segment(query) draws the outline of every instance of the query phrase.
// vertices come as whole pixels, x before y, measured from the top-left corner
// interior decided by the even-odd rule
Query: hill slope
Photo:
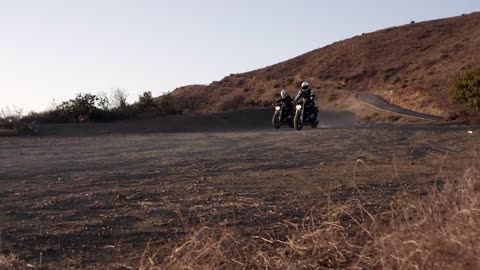
[[[351,38],[307,53],[292,59],[261,69],[241,74],[233,74],[207,86],[196,85],[183,87],[175,90],[173,94],[177,99],[189,104],[192,109],[213,111],[233,108],[240,104],[257,104],[271,101],[283,87],[288,89],[291,94],[295,94],[301,81],[309,80],[324,103],[333,106],[344,106],[346,100],[357,92],[366,92],[376,94],[393,104],[415,111],[447,117],[452,113],[462,108],[448,103],[448,80],[462,68],[480,63],[480,12],[468,15],[395,27]]]

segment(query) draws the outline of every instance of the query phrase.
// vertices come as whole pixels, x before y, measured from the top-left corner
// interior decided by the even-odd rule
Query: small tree
[[[457,104],[464,104],[470,111],[475,113],[480,112],[480,67],[475,67],[477,68],[472,68],[458,74],[450,83],[450,97],[451,101]]]
[[[91,113],[97,109],[96,106],[97,99],[96,95],[90,94],[78,94],[75,98],[68,101],[63,102],[57,106],[57,110],[62,114],[64,118],[74,118],[78,120],[80,116],[81,117],[89,116]]]
[[[113,90],[112,98],[113,102],[113,106],[116,108],[124,109],[126,108],[128,104],[127,103],[128,94],[125,90],[117,88]]]
[[[23,109],[15,107],[11,108],[9,107],[5,107],[1,109],[0,110],[0,120],[3,119],[9,119],[17,121],[18,120],[22,117],[23,113]]]
[[[9,106],[4,108],[0,109],[0,129],[6,129],[13,130],[17,129],[18,123],[20,120],[23,114],[23,109],[14,107],[12,110]]]
[[[111,105],[110,99],[108,97],[106,93],[102,91],[102,92],[97,93],[97,103],[99,108],[104,111],[108,111],[110,109]]]
[[[141,95],[139,97],[138,105],[140,109],[146,111],[151,110],[155,110],[156,106],[156,104],[151,92],[150,91],[146,91]]]
[[[177,110],[175,108],[175,104],[174,97],[169,93],[163,95],[158,98],[158,108],[160,111],[161,112],[167,114],[173,114],[177,113]]]

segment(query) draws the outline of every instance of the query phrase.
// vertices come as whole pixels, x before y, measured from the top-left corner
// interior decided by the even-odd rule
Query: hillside
[[[309,80],[317,92],[320,104],[341,109],[352,106],[350,99],[356,92],[377,94],[393,104],[416,111],[450,118],[461,110],[459,106],[451,105],[448,100],[448,81],[462,68],[480,63],[480,13],[473,13],[469,15],[418,23],[413,23],[403,26],[390,28],[367,34],[363,34],[307,53],[289,60],[257,70],[241,74],[233,74],[207,86],[198,85],[181,87],[173,91],[173,95],[194,110],[218,111],[232,109],[240,104],[254,105],[272,101],[281,88],[287,88],[291,94],[295,94],[302,80]]]

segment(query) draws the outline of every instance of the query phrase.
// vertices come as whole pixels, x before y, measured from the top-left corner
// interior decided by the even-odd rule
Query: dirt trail
[[[325,204],[326,193],[330,191],[332,200],[340,202],[356,195],[352,183],[353,175],[364,196],[378,203],[396,193],[403,187],[429,183],[441,167],[444,174],[455,176],[462,172],[472,157],[476,138],[461,128],[422,126],[346,126],[313,130],[308,128],[300,132],[285,128],[278,130],[269,129],[270,110],[250,112],[255,115],[265,115],[266,119],[249,119],[234,131],[172,132],[141,133],[133,128],[126,134],[102,134],[97,132],[107,129],[114,132],[123,125],[98,125],[82,135],[72,136],[9,137],[0,139],[0,216],[1,252],[18,254],[29,263],[37,264],[40,252],[46,269],[118,267],[118,263],[135,267],[147,244],[159,249],[159,257],[180,242],[189,228],[222,224],[240,231],[245,238],[250,239],[254,236],[283,235],[287,228],[284,221],[300,223],[311,207]],[[197,127],[219,129],[218,127],[205,127],[209,120],[203,116],[189,120],[181,116]],[[213,119],[240,119],[244,116],[219,114]],[[355,162],[360,159],[369,166],[355,169]],[[52,134],[73,134],[69,126],[65,129]],[[263,129],[248,129],[248,125],[257,125]],[[166,119],[157,119],[158,123],[165,123]],[[174,117],[167,121],[180,121]]]

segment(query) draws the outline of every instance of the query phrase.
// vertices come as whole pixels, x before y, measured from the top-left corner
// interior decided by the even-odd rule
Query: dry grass
[[[0,255],[0,270],[16,270],[27,269],[27,267],[24,262],[21,261],[17,258],[13,256],[10,256]]]
[[[432,188],[421,195],[412,195],[406,191],[391,199],[390,210],[383,210],[385,205],[377,205],[367,201],[365,194],[359,194],[360,199],[354,199],[341,203],[334,203],[329,199],[326,204],[307,215],[300,224],[284,221],[285,234],[242,235],[241,231],[223,225],[215,228],[207,227],[196,229],[190,229],[183,243],[170,250],[147,249],[136,268],[126,266],[123,268],[148,270],[161,269],[396,269],[400,270],[419,269],[480,269],[480,173],[475,170],[468,170],[463,177],[453,180],[436,181]],[[27,265],[13,256],[0,256],[0,270],[13,269],[27,269]]]
[[[441,188],[433,188],[424,198],[413,200],[405,199],[396,203],[400,206],[395,213],[396,217],[388,227],[377,232],[374,238],[374,242],[368,246],[370,256],[366,264],[384,268],[403,269],[480,269],[480,184],[478,172],[469,169],[462,179],[455,181],[447,181],[441,184]]]
[[[147,252],[140,263],[139,269],[324,269],[480,269],[480,184],[478,172],[470,169],[462,178],[435,183],[434,187],[423,196],[402,194],[391,200],[391,211],[380,211],[374,214],[367,210],[376,208],[365,201],[354,199],[342,204],[329,203],[316,213],[312,212],[301,224],[286,223],[290,231],[282,240],[278,237],[261,237],[247,238],[234,230],[230,230],[225,227],[217,228],[205,227],[191,232],[184,243],[172,250],[167,258],[158,258],[155,253]]]

